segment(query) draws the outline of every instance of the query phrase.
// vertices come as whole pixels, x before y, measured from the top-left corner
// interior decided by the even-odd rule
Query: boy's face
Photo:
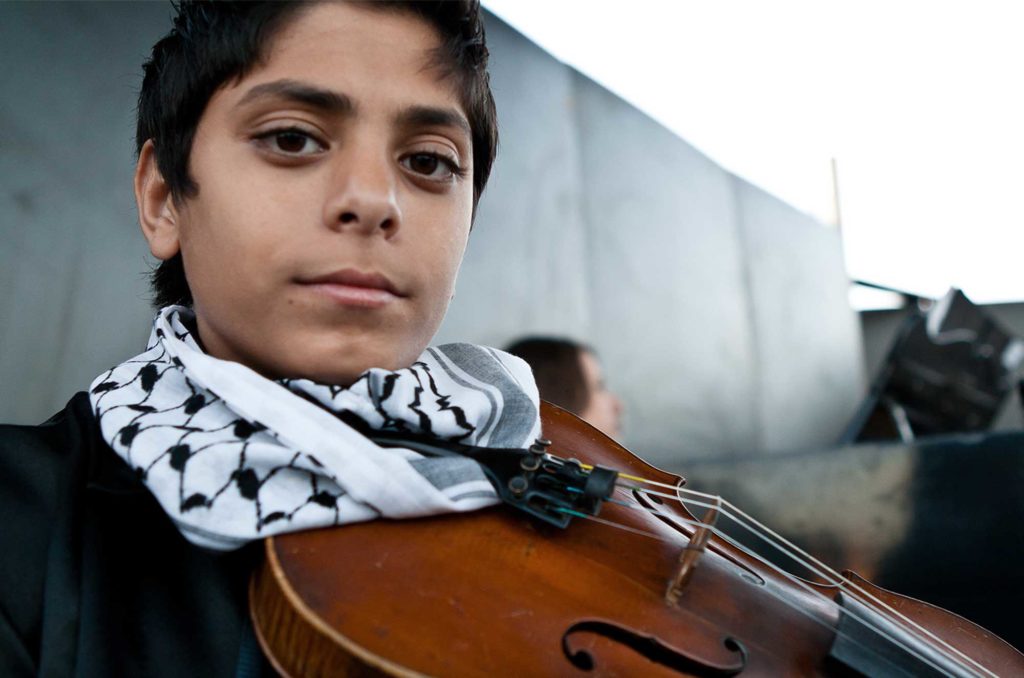
[[[411,365],[434,335],[446,311],[469,233],[473,199],[471,135],[454,87],[427,64],[439,41],[431,26],[406,13],[371,10],[344,3],[326,3],[302,12],[271,41],[266,60],[238,82],[230,81],[211,98],[196,131],[189,170],[199,187],[197,196],[165,205],[166,230],[145,229],[155,256],[167,258],[180,248],[194,301],[200,337],[210,355],[242,362],[270,377],[300,377],[346,385],[369,367],[399,368]]]

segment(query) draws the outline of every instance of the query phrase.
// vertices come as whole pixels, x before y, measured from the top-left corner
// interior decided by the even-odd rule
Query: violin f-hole
[[[715,678],[738,675],[747,665],[747,651],[740,642],[730,637],[723,639],[720,649],[725,650],[725,655],[719,659],[725,660],[730,659],[735,660],[716,662],[713,658],[692,656],[663,642],[658,638],[609,622],[597,620],[588,620],[574,623],[564,634],[562,640],[563,653],[574,666],[583,671],[599,671],[602,667],[597,666],[592,652],[579,648],[573,649],[573,637],[580,634],[591,633],[629,648],[646,659],[684,675]]]

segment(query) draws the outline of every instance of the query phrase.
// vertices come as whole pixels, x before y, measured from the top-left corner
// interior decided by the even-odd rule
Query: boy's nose
[[[401,226],[401,215],[397,201],[394,172],[387,165],[386,159],[373,159],[352,153],[343,166],[338,169],[332,182],[331,193],[326,203],[324,219],[327,226],[335,231],[356,230],[368,234],[379,233],[390,238]]]

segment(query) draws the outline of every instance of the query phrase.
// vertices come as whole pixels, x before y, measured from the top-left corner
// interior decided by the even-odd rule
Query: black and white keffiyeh
[[[528,446],[540,433],[538,394],[529,367],[520,359],[494,349],[464,343],[429,347],[413,366],[396,371],[370,369],[349,387],[324,385],[307,380],[271,380],[238,363],[216,359],[203,352],[188,329],[192,311],[174,305],[158,312],[146,351],[99,376],[90,387],[91,402],[105,440],[135,470],[188,540],[220,551],[236,548],[249,541],[278,533],[384,517],[396,518],[472,510],[498,502],[495,492],[475,461],[465,458],[428,458],[410,450],[381,447],[357,431],[363,429],[417,433],[472,445],[507,448]]]

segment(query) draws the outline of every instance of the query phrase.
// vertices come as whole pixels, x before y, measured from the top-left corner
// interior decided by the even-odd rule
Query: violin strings
[[[813,597],[825,599],[840,613],[845,613],[883,634],[883,629],[877,629],[870,619],[862,619],[859,613],[851,610],[845,610],[837,604],[794,575],[783,570],[776,565],[758,558],[771,569],[797,585]],[[668,516],[656,508],[650,508],[616,500],[608,501],[624,507],[658,516],[668,517],[695,528],[703,527],[742,550],[749,555],[756,557],[740,544],[732,542],[729,536],[714,526],[699,521],[673,516]],[[785,598],[771,587],[767,587],[766,591],[777,600],[816,623],[833,631],[870,653],[875,652],[859,641],[840,631],[829,626],[826,621],[814,616],[808,611],[800,607],[793,601]],[[663,536],[639,531],[609,520],[595,519],[600,522],[624,529],[640,532],[648,536],[653,536],[663,541],[669,541]],[[916,652],[896,638],[889,638],[892,642],[913,655],[918,656]],[[592,518],[580,513],[581,517]],[[928,662],[927,658],[919,657],[924,661]]]
[[[825,581],[861,601],[868,599],[885,611],[876,610],[884,619],[889,612],[891,622],[916,630],[932,643],[937,645],[936,650],[951,660],[962,665],[967,664],[986,675],[995,675],[976,661],[861,587],[779,535],[721,497],[658,482],[644,480],[648,484],[669,488],[675,491],[672,495],[618,482],[620,488],[632,490],[652,496],[662,497],[683,503],[682,494],[709,500],[713,503],[691,499],[689,503],[706,508],[715,508],[738,525]],[[690,526],[706,528],[725,541],[748,555],[762,560],[758,555],[718,528],[701,522],[676,516],[667,516],[659,510],[640,506],[631,507],[668,517]],[[931,661],[877,625],[871,620],[840,606],[840,612],[851,616],[926,663],[934,665]],[[770,568],[815,596],[834,602],[799,578],[771,562],[764,561]]]
[[[725,516],[750,533],[775,548],[784,555],[826,581],[862,601],[867,598],[897,618],[905,625],[915,629],[931,640],[961,658],[961,662],[966,662],[989,674],[990,672],[974,660],[890,606],[870,592],[843,576],[827,565],[804,551],[721,497],[654,481],[644,481],[649,484],[673,489],[675,494],[670,495],[640,488],[622,485],[643,493],[684,502],[680,493],[711,500],[714,504],[691,500],[691,504],[707,508],[719,508]],[[750,550],[727,535],[715,530],[723,539],[749,555],[756,557]],[[782,574],[790,575],[783,570],[777,568]]]
[[[883,617],[888,613],[890,621],[914,629],[926,637],[927,641],[937,645],[940,652],[961,665],[966,663],[989,675],[994,675],[975,660],[880,599],[873,594],[790,542],[734,505],[718,496],[671,486],[677,490],[677,494],[670,496],[659,493],[653,494],[683,501],[678,492],[710,499],[716,503],[712,505],[691,499],[691,504],[708,508],[718,508],[738,525],[777,549],[792,560],[860,601],[869,600],[884,610]],[[727,535],[720,534],[725,540],[749,555],[755,556],[750,550]],[[645,493],[652,493],[641,488],[634,488]]]
[[[708,500],[714,504],[691,499],[690,504],[710,509],[715,508],[742,528],[839,590],[862,602],[869,600],[875,604],[874,612],[898,626],[914,629],[923,636],[926,643],[931,643],[937,652],[966,669],[965,663],[989,676],[995,675],[976,661],[846,577],[801,549],[721,497],[668,484],[633,475],[619,473],[620,478],[673,490],[671,495],[617,482],[616,486],[653,496],[664,497],[678,502],[686,508],[682,494]],[[744,553],[763,562],[779,574],[813,595],[836,605],[840,613],[850,616],[918,659],[940,671],[943,669],[870,619],[863,618],[861,614],[838,605],[795,575],[764,559],[716,527],[697,521],[671,516],[675,520],[697,527],[703,527]],[[632,531],[637,530],[613,522],[570,511],[564,512]],[[616,503],[662,516],[666,515],[657,509]],[[638,531],[648,536],[664,540],[664,537]],[[584,469],[593,470],[593,465],[581,464]],[[847,636],[849,640],[863,646]]]
[[[661,541],[665,541],[664,537],[655,533],[642,530],[591,515],[564,508],[556,508],[557,511],[577,517],[587,519],[602,524],[610,526],[643,536],[655,539]],[[637,508],[643,510],[643,507],[631,506],[623,502],[615,500],[610,500],[614,503],[630,508]]]
[[[807,618],[812,622],[834,631],[869,654],[877,654],[874,650],[858,640],[841,631],[833,628],[824,620],[813,615],[810,611],[799,606],[793,601],[785,598],[782,594],[771,587],[766,587],[767,594]],[[663,536],[634,528],[612,521],[560,507],[558,511],[581,518],[663,541],[669,541]],[[614,500],[608,501],[628,508],[658,515],[663,515],[658,510]],[[908,652],[918,657],[935,668],[941,670],[924,657],[920,657],[912,648],[904,646],[899,639],[891,638],[892,642],[903,648]],[[698,521],[678,519],[690,524],[708,527],[715,534],[724,537],[718,530]],[[812,596],[824,597],[809,587],[805,587]],[[832,601],[827,601],[842,613],[844,610]],[[857,619],[859,614],[851,611],[845,611]],[[789,573],[782,572],[783,576],[790,578]],[[795,583],[803,587],[803,582],[795,581]],[[862,623],[869,623],[862,619]]]
[[[914,629],[925,636],[926,641],[936,645],[935,649],[963,667],[965,663],[988,675],[995,675],[976,661],[892,607],[871,593],[804,551],[748,515],[739,508],[717,496],[676,487],[680,492],[697,496],[710,498],[716,503],[712,504],[694,500],[689,501],[694,505],[709,508],[716,508],[742,528],[777,549],[784,555],[834,586],[862,602],[870,600],[883,610],[874,609],[882,616],[895,624]],[[929,664],[928,660],[875,625],[844,608],[839,608],[842,612],[853,617]],[[751,550],[720,530],[711,528],[713,532],[746,554],[757,557]],[[807,586],[799,579],[772,563],[768,562],[769,567],[816,595],[825,596]],[[667,495],[638,488],[632,488],[638,491],[683,501],[678,495]],[[764,535],[772,535],[774,539]]]
[[[824,600],[834,606],[837,611],[859,621],[911,655],[941,672],[943,668],[935,665],[932,660],[890,633],[886,629],[878,627],[874,620],[856,611],[841,607],[799,578],[769,562],[764,562],[768,567],[807,592],[811,596]],[[794,601],[787,600],[770,589],[769,594],[814,622],[827,627],[838,635],[857,645],[870,654],[878,654],[875,650],[866,646],[861,642],[830,626],[823,620],[813,616],[807,611],[797,606]],[[675,520],[696,527],[704,527],[752,557],[758,557],[748,549],[731,538],[720,530],[704,523],[674,516],[670,516]],[[663,516],[667,515],[658,510],[614,500],[609,500],[613,503],[629,508]],[[596,519],[597,521],[627,530],[634,531],[666,541],[664,537],[636,530],[611,521]],[[963,655],[956,649],[952,648],[957,654],[962,656],[986,675],[995,675],[984,667],[979,665],[972,659]],[[947,655],[947,659],[959,664],[965,669],[961,660]],[[909,624],[931,635],[926,629],[922,629],[912,621],[906,620]],[[590,515],[577,514],[584,518],[593,519]],[[946,645],[942,639],[934,639],[941,644]],[[944,654],[941,648],[935,648],[940,654]],[[871,596],[870,592],[863,591],[867,596]],[[880,617],[885,618],[885,614],[879,614]],[[842,590],[842,584],[836,585]],[[883,601],[878,602],[887,607]]]

